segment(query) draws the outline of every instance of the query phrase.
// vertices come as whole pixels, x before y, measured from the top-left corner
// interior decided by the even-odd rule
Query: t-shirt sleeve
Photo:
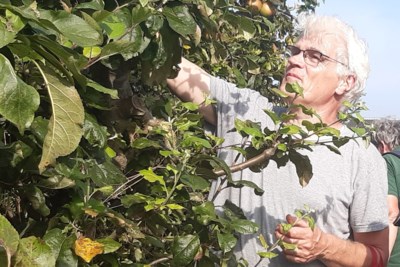
[[[354,157],[351,163],[354,167],[355,182],[354,183],[354,195],[350,210],[351,225],[354,232],[361,232],[378,231],[384,229],[388,224],[387,191],[388,193],[387,172],[385,162],[379,152],[375,151],[376,149],[370,146],[367,150],[362,149],[356,160]]]
[[[234,84],[212,76],[210,84],[210,95],[212,99],[216,100],[216,109],[218,121],[218,124],[222,123],[233,123],[235,118],[250,120],[256,122],[268,122],[269,119],[265,118],[269,116],[262,110],[268,109],[272,109],[273,105],[269,102],[267,98],[263,96],[258,92],[254,90],[246,88],[239,88]]]

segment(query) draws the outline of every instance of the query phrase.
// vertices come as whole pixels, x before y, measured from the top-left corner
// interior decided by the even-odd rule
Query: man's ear
[[[347,75],[341,80],[339,85],[337,89],[336,88],[336,92],[338,95],[342,95],[346,93],[351,90],[354,86],[356,81],[356,79],[355,75],[351,74],[349,75]]]

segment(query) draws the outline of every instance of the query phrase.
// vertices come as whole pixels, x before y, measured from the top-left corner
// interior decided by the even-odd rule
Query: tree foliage
[[[243,86],[255,88],[276,102],[281,98],[274,93],[284,69],[283,48],[292,41],[294,13],[314,11],[317,1],[303,0],[295,8],[280,0],[268,2],[274,7],[274,14],[266,17],[250,9],[247,2],[230,0],[140,1],[119,0],[65,1],[0,0],[0,66],[2,74],[0,81],[0,212],[0,260],[3,266],[192,266],[210,266],[214,263],[225,267],[228,262],[245,266],[245,259],[235,259],[232,253],[238,234],[255,233],[259,227],[246,219],[240,209],[229,202],[225,204],[223,214],[217,214],[213,203],[206,198],[210,181],[223,173],[231,186],[251,186],[258,195],[263,191],[251,182],[231,180],[232,168],[215,156],[223,140],[203,131],[203,120],[193,103],[180,103],[166,90],[165,80],[176,75],[181,56],[186,56],[211,73]],[[296,162],[301,155],[294,149],[308,145],[290,138],[290,133],[309,135],[302,130],[288,126],[280,128],[278,133],[262,131],[256,123],[236,121],[237,131],[252,137],[249,149],[235,148],[243,153],[260,165],[271,158],[284,164],[290,160]],[[313,173],[309,164],[297,164],[300,181],[305,186]],[[288,115],[267,114],[279,123],[289,119]],[[317,134],[321,126],[310,124],[305,127]],[[335,130],[323,125],[325,132],[337,138]]]

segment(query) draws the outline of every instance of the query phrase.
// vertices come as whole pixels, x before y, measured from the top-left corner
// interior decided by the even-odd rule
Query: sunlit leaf
[[[257,232],[259,228],[258,224],[255,223],[246,219],[234,219],[233,221],[232,219],[231,226],[232,228],[239,233],[244,234],[250,234],[255,233]]]
[[[295,93],[299,95],[299,96],[303,96],[303,89],[297,82],[295,83],[290,83],[286,84],[285,90],[290,93]]]
[[[74,246],[74,248],[75,254],[82,258],[85,262],[89,263],[94,257],[100,254],[104,253],[104,246],[103,244],[86,237],[81,236],[81,237],[76,240]]]
[[[257,252],[258,255],[262,258],[266,258],[271,259],[277,256],[278,256],[278,254],[274,252],[269,251],[267,252]]]
[[[43,146],[43,152],[41,160],[39,164],[39,169],[42,173],[46,167],[55,163],[57,157],[67,155],[74,151],[78,145],[83,134],[82,127],[84,120],[84,111],[82,102],[75,88],[64,79],[60,77],[53,71],[47,68],[43,68],[42,74],[46,84],[52,107],[52,115],[48,127],[48,132],[46,135]]]
[[[44,267],[55,266],[55,261],[56,261],[50,248],[44,241],[36,237],[32,236],[30,237],[21,239],[19,245],[18,250],[15,256],[15,267],[24,267],[28,266],[33,267]]]
[[[200,241],[198,236],[192,235],[187,235],[183,236],[176,236],[173,243],[172,247],[173,261],[176,265],[181,266],[185,266],[195,259],[194,258],[200,248]]]
[[[165,186],[165,182],[163,178],[163,176],[156,175],[150,167],[148,170],[142,170],[138,172],[148,181],[152,183],[157,182],[159,182],[161,185]]]
[[[104,248],[104,254],[112,253],[118,250],[122,245],[122,244],[118,242],[111,238],[103,238],[101,239],[97,239],[96,241],[102,244],[103,244]]]
[[[168,22],[170,27],[176,32],[184,36],[191,34],[194,34],[196,30],[196,23],[192,16],[188,10],[187,6],[182,5],[178,5],[178,6],[171,7],[165,6],[163,10],[163,14],[164,14]]]
[[[206,189],[210,186],[210,182],[199,176],[193,175],[185,174],[183,175],[182,175],[180,179],[182,183],[189,187],[193,190],[199,190],[201,191]]]
[[[52,253],[54,259],[58,259],[63,244],[66,239],[67,239],[66,235],[61,229],[57,228],[54,228],[46,232],[46,234],[42,237],[45,242],[49,247]]]
[[[11,224],[4,216],[0,214],[0,246],[4,248],[6,255],[7,259],[7,263],[11,261],[11,257],[16,253],[18,247],[19,241],[19,235],[15,228],[14,228]]]
[[[50,21],[62,34],[73,42],[83,47],[88,46],[94,46],[98,45],[102,43],[102,35],[95,29],[83,19],[73,14],[69,13],[65,11],[60,11],[44,10],[40,12],[42,20],[43,19]]]
[[[218,243],[223,252],[223,253],[227,253],[231,251],[236,246],[237,240],[232,233],[217,233],[217,235]]]
[[[93,46],[89,47],[85,47],[82,52],[82,53],[85,57],[90,58],[88,59],[94,58],[100,55],[101,51],[101,47],[97,46]]]
[[[210,221],[216,219],[216,214],[215,207],[213,203],[209,201],[206,201],[200,205],[194,206],[193,209],[196,215],[196,220],[203,225],[205,225],[209,224]]]
[[[14,70],[9,61],[4,55],[0,54],[0,70],[2,74],[0,80],[0,115],[15,124],[18,128],[21,134],[23,134],[24,130],[30,126],[34,118],[34,113],[37,109],[40,101],[38,92],[31,86],[22,81],[15,73]]]

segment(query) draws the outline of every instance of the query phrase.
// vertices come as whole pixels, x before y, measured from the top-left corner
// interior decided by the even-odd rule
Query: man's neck
[[[339,129],[342,127],[342,124],[337,117],[338,112],[336,111],[329,110],[315,111],[315,114],[318,114],[319,117],[306,114],[303,113],[301,109],[291,110],[291,114],[295,114],[297,116],[288,122],[291,124],[301,126],[303,121],[308,121],[312,123],[319,123],[321,122],[326,124],[327,126]]]

